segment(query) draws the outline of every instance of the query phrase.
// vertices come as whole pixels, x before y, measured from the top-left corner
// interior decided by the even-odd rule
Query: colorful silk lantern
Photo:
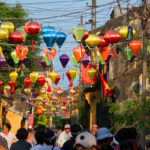
[[[85,54],[82,59],[82,63],[84,66],[86,68],[89,62],[89,56],[86,54]]]
[[[52,112],[56,111],[56,108],[54,107],[52,108],[51,109]]]
[[[6,61],[5,57],[1,57],[0,55],[0,68],[3,68],[6,62]]]
[[[61,110],[66,110],[66,108],[67,107],[63,106],[62,105]]]
[[[62,54],[59,58],[61,63],[63,67],[64,68],[65,68],[69,60],[69,56],[65,54]]]
[[[55,28],[50,26],[46,26],[42,28],[42,34],[44,34],[50,32],[55,31]]]
[[[3,83],[4,82],[0,80],[0,89],[2,87]]]
[[[58,75],[55,81],[55,85],[57,85],[58,84],[60,80],[60,76]]]
[[[34,84],[37,80],[38,78],[38,73],[37,72],[33,72],[31,73],[30,74],[30,78]]]
[[[94,76],[95,76],[97,71],[95,70],[97,69],[92,68],[88,70],[88,74],[91,80],[93,80]]]
[[[15,82],[9,81],[8,83],[10,87],[11,91],[10,93],[13,94],[15,94],[15,90],[14,90],[16,85],[18,84]]]
[[[85,41],[85,42],[88,46],[93,47],[97,46],[100,42],[100,40],[99,36],[92,34],[90,34],[86,40]]]
[[[58,74],[54,71],[52,72],[50,72],[49,75],[53,83],[55,83],[55,81],[57,78]]]
[[[67,101],[63,100],[62,103],[64,105],[66,105]]]
[[[46,68],[47,66],[43,58],[41,61],[40,59],[40,62],[43,68]]]
[[[16,52],[15,50],[11,52],[11,56],[15,64],[19,64],[18,63],[20,59],[17,57]]]
[[[44,113],[43,109],[45,108],[43,104],[40,104],[40,106],[39,104],[37,108],[35,108],[36,113],[39,114],[39,115]]]
[[[121,36],[117,31],[111,30],[109,31],[104,34],[104,38],[106,42],[113,44],[119,42],[121,38]]]
[[[7,29],[9,33],[10,33],[14,31],[14,27],[13,23],[9,22],[2,22],[1,27],[2,28],[3,28]]]
[[[74,79],[77,75],[77,71],[75,69],[71,69],[70,71],[69,69],[69,72],[71,80],[75,80]]]
[[[82,27],[76,27],[72,29],[74,35],[77,42],[81,42],[84,35],[86,31],[86,29]]]
[[[4,28],[0,28],[0,40],[3,40],[8,39],[9,35],[9,31],[8,30]]]
[[[29,88],[32,82],[33,81],[29,78],[25,78],[24,81],[25,87],[28,88]]]
[[[124,50],[124,53],[127,58],[127,60],[131,60],[131,59],[133,56],[133,54],[131,50],[128,45],[127,46]]]
[[[52,49],[52,48],[56,42],[57,38],[56,32],[54,31],[50,31],[52,32],[45,32],[43,35],[44,42],[45,42],[47,47],[49,48],[47,49]]]
[[[48,48],[45,48],[44,52],[46,57],[47,57],[48,60],[52,62],[56,54],[56,50],[57,49],[53,48],[49,50]]]
[[[89,36],[89,32],[87,31],[86,31],[83,36],[81,41],[85,41],[88,37]]]
[[[59,48],[61,48],[66,39],[66,34],[62,32],[57,32],[56,35],[57,35],[57,39],[56,42]]]
[[[0,26],[2,23],[1,18],[0,20]]]
[[[16,53],[20,60],[22,61],[24,59],[28,52],[28,47],[23,45],[20,45],[16,47]]]
[[[70,74],[68,70],[66,73],[66,75],[69,81],[71,80]]]
[[[49,62],[45,54],[41,55],[43,56],[43,59],[47,66],[48,65],[50,65],[51,63],[50,61],[50,64],[49,63]]]
[[[78,62],[82,60],[82,59],[85,54],[85,49],[83,47],[79,46],[73,49],[73,54],[75,57],[77,61]]]
[[[129,46],[133,54],[133,56],[137,56],[142,44],[140,41],[136,40],[135,40],[131,42],[130,41]]]
[[[47,91],[49,94],[51,92],[51,88],[52,87],[48,86]]]
[[[126,26],[123,26],[125,27],[120,28],[119,32],[121,36],[122,40],[123,39],[129,40],[134,39],[136,33],[135,29],[129,26],[130,27]]]
[[[40,77],[39,76],[38,81],[40,85],[40,87],[43,87],[46,81],[46,78],[44,77]]]
[[[11,72],[9,75],[10,79],[12,82],[16,82],[17,76],[18,78],[18,73],[16,72]]]
[[[105,47],[109,45],[110,44],[106,42],[103,36],[100,36],[100,44],[99,42],[98,47]]]
[[[27,56],[25,56],[25,58],[21,61],[19,61],[19,65],[24,64],[27,62]]]
[[[106,61],[108,57],[110,52],[111,52],[111,48],[109,46],[101,48],[100,46],[99,51],[100,52],[102,57],[105,62],[106,62]]]
[[[74,55],[71,55],[72,62],[73,62],[76,67],[77,67],[79,63],[77,61]]]
[[[15,44],[17,44],[23,42],[24,37],[22,33],[17,31],[12,32],[9,36],[10,43],[11,42]]]

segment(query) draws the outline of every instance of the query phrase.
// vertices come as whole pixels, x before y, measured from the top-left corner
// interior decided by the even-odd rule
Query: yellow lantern
[[[53,83],[55,83],[55,81],[57,78],[58,74],[54,71],[52,72],[50,72],[49,75]]]
[[[77,75],[77,71],[75,69],[71,69],[70,71],[69,69],[69,75],[70,73],[71,80],[75,80],[74,79]]]
[[[4,28],[0,28],[0,40],[3,40],[8,39],[9,35],[9,34],[8,30]]]
[[[128,26],[123,26],[125,27],[120,28],[119,32],[121,36],[121,38],[126,39],[127,39],[128,31]],[[134,39],[136,32],[134,28],[132,30],[132,34],[131,38]]]
[[[56,109],[57,108],[53,107],[51,109],[52,112],[56,111]]]
[[[33,72],[31,73],[30,74],[30,78],[34,84],[37,80],[38,78],[38,73],[37,72]]]
[[[66,110],[66,106],[62,106],[61,109],[62,110]]]
[[[97,46],[100,42],[100,37],[96,35],[92,34],[90,34],[86,40],[85,41],[85,42],[88,46],[93,47]]]
[[[14,83],[15,82],[18,76],[18,73],[16,72],[12,72],[9,74],[10,80]]]
[[[7,29],[9,33],[10,33],[14,31],[14,27],[13,23],[9,22],[2,22],[1,27],[2,28],[3,28]]]
[[[93,80],[94,77],[96,73],[96,69],[92,68],[88,70],[88,74],[91,80]]]

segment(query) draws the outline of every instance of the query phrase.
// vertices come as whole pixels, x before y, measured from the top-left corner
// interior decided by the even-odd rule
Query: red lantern
[[[56,105],[57,102],[55,101],[51,102],[54,104],[52,105]]]
[[[35,89],[34,94],[34,95],[38,95],[38,93],[37,89]]]
[[[55,85],[57,85],[60,79],[60,76],[58,75],[55,81]]]
[[[106,42],[103,36],[100,36],[100,44],[99,42],[98,47],[105,47],[109,45],[110,44]]]
[[[2,87],[3,83],[0,79],[0,89]]]
[[[137,56],[138,53],[141,47],[142,43],[140,41],[136,40],[135,40],[131,42],[130,41],[129,46],[133,54],[133,56]]]
[[[46,102],[46,101],[47,100],[43,100],[42,102],[44,106]]]
[[[20,45],[16,47],[16,53],[19,58],[21,61],[24,60],[24,59],[28,52],[28,47],[23,45]]]
[[[109,31],[104,34],[104,38],[106,42],[113,44],[119,42],[121,38],[121,36],[117,31],[111,30]]]
[[[8,83],[11,89],[10,93],[13,94],[15,94],[15,90],[14,89],[16,85],[16,82],[9,81]]]
[[[111,49],[108,45],[108,47],[103,47],[105,48],[100,47],[99,50],[104,61],[106,61],[111,51]]]
[[[40,77],[39,76],[38,81],[40,85],[40,87],[43,87],[46,81],[46,78],[44,77]]]
[[[41,29],[41,27],[39,23],[35,22],[27,22],[24,26],[24,28],[25,32],[31,35],[35,35],[39,33],[40,33]],[[34,50],[33,39],[32,41],[32,50]]]
[[[28,88],[29,88],[32,82],[33,81],[29,78],[25,78],[27,79],[24,79],[24,83],[27,89]]]
[[[81,61],[85,53],[85,49],[83,47],[79,46],[73,49],[73,54],[75,57],[77,61],[77,62]]]
[[[67,102],[65,100],[61,102],[63,103],[61,104],[66,105]]]
[[[12,43],[17,44],[22,42],[24,38],[23,34],[20,32],[15,31],[13,32],[9,35],[9,39]]]

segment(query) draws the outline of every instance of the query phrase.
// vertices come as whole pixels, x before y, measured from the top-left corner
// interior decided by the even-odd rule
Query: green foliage
[[[150,112],[150,99],[146,99],[141,96],[139,100],[135,101],[127,101],[123,104],[125,105],[121,105],[114,103],[109,103],[105,104],[110,107],[109,108],[110,117],[112,124],[112,128],[110,129],[114,130],[118,129],[121,126],[134,126],[138,129],[141,130],[148,126],[150,122],[150,116],[149,118]]]
[[[57,129],[61,129],[63,125],[63,121],[61,117],[59,115],[58,117],[54,117],[53,119],[53,123]]]

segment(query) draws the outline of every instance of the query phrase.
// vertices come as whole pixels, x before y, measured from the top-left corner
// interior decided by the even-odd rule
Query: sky
[[[57,32],[64,32],[67,36],[67,38],[60,51],[56,44],[55,47],[57,51],[56,57],[54,59],[54,71],[56,71],[61,77],[65,76],[64,77],[63,81],[62,78],[57,86],[61,86],[65,89],[68,89],[69,80],[68,82],[65,72],[70,69],[76,68],[78,70],[77,68],[73,66],[72,60],[70,59],[68,64],[67,64],[66,68],[63,68],[59,60],[59,56],[63,54],[67,54],[67,55],[71,56],[73,49],[79,44],[73,39],[72,32],[72,28],[78,26],[80,23],[80,17],[82,14],[83,18],[83,23],[85,28],[90,31],[91,29],[91,25],[86,23],[91,19],[91,7],[92,0],[31,0],[0,0],[7,3],[13,6],[13,5],[17,3],[21,3],[24,9],[29,13],[29,17],[38,22],[43,26],[51,26],[55,27]],[[113,8],[117,6],[117,4],[116,0],[97,0],[97,27],[99,27],[103,25],[110,19],[110,15],[113,9]],[[129,7],[136,5],[136,6],[140,4],[140,0],[129,0]],[[127,7],[127,0],[120,0],[120,3],[122,7]],[[79,78],[79,76],[77,76],[77,77],[73,82],[75,87],[76,86],[77,86]],[[47,46],[43,43],[41,46],[44,53],[44,49]],[[109,4],[111,2],[114,4]]]

